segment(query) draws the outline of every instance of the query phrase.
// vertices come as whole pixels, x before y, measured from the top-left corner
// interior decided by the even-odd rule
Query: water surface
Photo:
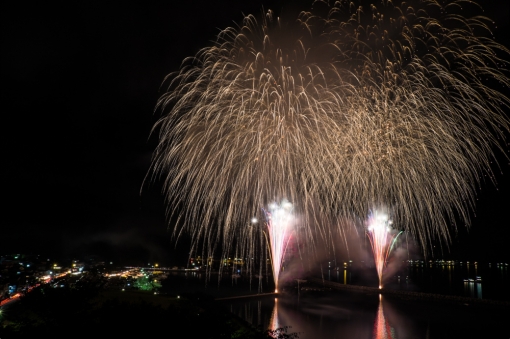
[[[333,291],[304,293],[299,296],[282,295],[277,298],[271,297],[226,300],[221,303],[236,315],[252,324],[272,329],[285,326],[290,326],[289,332],[298,332],[301,339],[325,338],[371,338],[399,338],[428,339],[451,338],[508,338],[510,334],[508,327],[508,309],[490,308],[475,308],[465,305],[454,305],[434,304],[417,301],[408,302],[395,298],[360,293]]]

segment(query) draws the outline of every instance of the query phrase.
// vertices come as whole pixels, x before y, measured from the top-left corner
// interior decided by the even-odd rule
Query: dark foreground
[[[43,285],[10,303],[0,309],[0,338],[9,338],[64,337],[69,336],[92,337],[134,338],[138,336],[164,336],[182,338],[292,338],[283,330],[271,331],[251,325],[229,312],[211,296],[200,291],[190,292],[183,291],[174,285],[175,281],[165,282],[159,292],[119,289],[117,282],[98,276],[88,276],[74,283],[58,285],[52,284]]]
[[[298,291],[297,286],[287,286],[284,293],[277,295],[263,295],[271,292],[270,285],[260,290],[257,285],[229,279],[215,286],[211,281],[206,288],[203,280],[177,274],[166,279],[158,293],[133,290],[122,291],[111,279],[106,283],[102,277],[89,277],[80,280],[81,284],[56,288],[48,285],[41,287],[3,308],[0,317],[0,338],[59,337],[76,334],[82,336],[107,337],[128,337],[160,335],[182,338],[289,338],[298,332],[301,339],[314,338],[411,338],[415,339],[460,338],[510,338],[510,329],[506,324],[510,308],[507,303],[466,303],[466,299],[439,300],[424,294],[386,293],[380,296],[377,290],[372,288],[362,288],[333,290],[329,284],[307,282]],[[284,328],[290,326],[286,333],[267,332],[267,328]],[[251,294],[250,298],[239,297]]]
[[[298,332],[300,339],[326,338],[333,339],[349,338],[366,339],[377,339],[382,338],[403,339],[496,338],[510,338],[510,328],[507,323],[510,312],[509,302],[483,301],[478,299],[410,292],[404,292],[385,290],[381,291],[376,288],[342,285],[338,290],[321,281],[312,283],[310,278],[299,292],[288,288],[288,292],[277,297],[262,297],[258,300],[248,299],[232,299],[224,301],[232,312],[252,324],[262,323],[266,326],[280,326],[284,324],[292,327],[292,331]]]

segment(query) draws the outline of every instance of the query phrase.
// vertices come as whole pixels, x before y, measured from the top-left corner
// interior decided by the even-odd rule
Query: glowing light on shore
[[[278,288],[279,276],[282,266],[283,260],[292,230],[292,224],[294,220],[293,213],[293,204],[284,199],[281,204],[275,203],[271,203],[268,210],[264,210],[266,220],[269,248],[270,246],[271,259],[275,288],[275,293],[278,293]]]

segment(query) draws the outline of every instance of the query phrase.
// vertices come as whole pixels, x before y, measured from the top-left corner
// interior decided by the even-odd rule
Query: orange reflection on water
[[[278,313],[278,302],[277,304],[278,299],[276,297],[275,300],[273,311],[270,320],[268,329],[270,330],[274,330],[279,328]]]
[[[379,305],[376,318],[374,325],[374,332],[373,339],[397,339],[394,329],[390,325],[386,319],[384,315],[382,296],[383,295],[379,294]]]

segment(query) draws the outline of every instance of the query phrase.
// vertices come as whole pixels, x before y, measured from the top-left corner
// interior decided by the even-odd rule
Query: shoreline
[[[390,289],[353,285],[346,285],[339,283],[312,277],[307,279],[312,284],[325,286],[336,290],[345,291],[359,292],[367,294],[379,294],[387,296],[395,296],[400,299],[409,300],[419,300],[453,304],[469,306],[495,306],[499,307],[510,308],[510,302],[506,301],[487,299],[481,299],[468,297],[449,295],[430,293],[410,291],[394,290]]]

